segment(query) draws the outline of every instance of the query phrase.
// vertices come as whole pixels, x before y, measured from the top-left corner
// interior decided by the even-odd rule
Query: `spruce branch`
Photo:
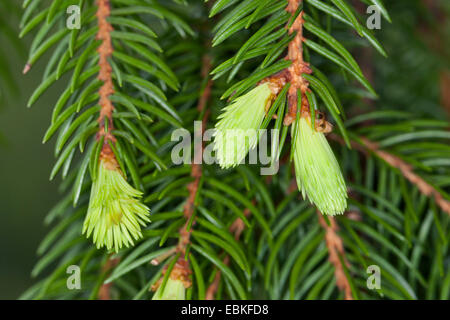
[[[101,300],[111,300],[111,287],[113,286],[113,282],[108,282],[110,283],[103,283],[100,288],[98,294],[98,299]],[[114,267],[118,265],[120,261],[120,260],[119,256],[114,258],[110,255],[107,260],[102,269],[103,274],[107,275],[110,274]]]
[[[301,112],[309,112],[309,105],[306,93],[308,91],[309,83],[302,75],[304,73],[309,74],[313,73],[308,63],[304,61],[303,48],[303,43],[304,39],[303,34],[303,30],[304,18],[303,20],[304,11],[302,10],[293,23],[289,30],[290,35],[295,32],[296,34],[293,40],[289,43],[287,59],[291,60],[292,62],[291,66],[287,69],[289,74],[288,78],[291,84],[288,94],[288,101],[289,109],[287,114],[284,119],[284,125],[289,125],[293,123],[297,116],[298,100],[298,93],[301,93]],[[303,0],[290,0],[286,9],[291,14],[293,19],[300,5],[303,5]]]
[[[276,96],[287,83],[291,83],[287,94],[288,100],[288,110],[283,120],[283,124],[287,126],[291,125],[296,119],[299,99],[298,94],[301,93],[301,112],[309,113],[309,104],[306,93],[309,91],[309,83],[302,74],[312,74],[313,72],[308,62],[304,61],[303,44],[305,39],[303,33],[303,26],[305,22],[303,18],[304,14],[303,7],[303,0],[289,0],[288,4],[285,10],[291,14],[291,21],[289,21],[287,26],[289,35],[296,34],[288,44],[288,52],[285,59],[292,62],[290,66],[276,74],[270,76],[260,82],[260,84],[267,82],[271,83],[271,90]]]
[[[361,145],[366,149],[372,152],[382,159],[390,165],[395,168],[399,169],[403,176],[420,190],[421,193],[428,197],[433,198],[438,206],[445,212],[450,215],[450,201],[444,199],[442,195],[432,186],[422,178],[414,172],[412,166],[401,159],[385,151],[380,149],[377,143],[373,142],[368,139],[364,137],[360,137]]]
[[[222,274],[220,270],[216,270],[216,273],[213,282],[209,286],[206,292],[205,300],[215,300],[215,295],[218,289],[221,279],[221,274]],[[236,241],[239,241],[241,235],[245,228],[245,224],[242,218],[238,217],[231,225],[228,230],[233,234]],[[230,262],[230,256],[227,254],[223,260],[223,263],[228,266]],[[247,208],[243,212],[245,217],[249,217],[251,215],[251,211]],[[253,205],[255,202],[253,200]]]
[[[325,240],[329,255],[329,260],[333,265],[335,269],[334,273],[336,281],[336,285],[338,289],[344,292],[345,300],[353,300],[353,298],[350,284],[345,274],[344,267],[342,261],[349,267],[349,264],[345,257],[345,252],[343,242],[337,232],[338,230],[338,226],[336,221],[334,217],[327,217],[331,225],[328,225],[323,216],[318,210],[317,212],[319,222],[322,227],[325,231]]]
[[[359,140],[352,140],[351,144],[353,148],[368,156],[371,152],[394,168],[398,169],[403,176],[411,183],[417,187],[421,193],[428,197],[433,198],[437,205],[445,212],[450,215],[450,201],[446,200],[439,191],[427,182],[414,171],[412,166],[398,157],[386,151],[380,149],[378,144],[364,137],[359,137]],[[334,140],[342,144],[345,143],[342,138],[334,134],[330,134],[329,137]]]
[[[176,247],[163,253],[157,257],[153,259],[152,259],[150,263],[155,266],[157,266],[161,264],[162,262],[176,253]]]
[[[422,27],[422,23],[404,28],[399,35],[387,23],[378,34],[390,52],[391,60],[378,60],[376,55],[366,56],[366,40],[384,56],[384,50],[371,32],[359,21],[371,1],[282,0],[208,1],[209,10],[200,10],[205,1],[136,0],[84,1],[81,30],[64,30],[64,1],[53,1],[52,9],[41,1],[26,1],[22,34],[37,31],[28,62],[34,66],[44,52],[51,55],[41,83],[30,99],[30,105],[36,102],[48,88],[65,74],[72,79],[56,104],[45,141],[58,134],[56,153],[58,157],[53,176],[61,169],[64,180],[61,188],[66,194],[45,220],[55,224],[38,249],[40,258],[32,274],[45,276],[23,296],[27,298],[63,299],[92,298],[149,299],[151,287],[158,290],[152,298],[201,299],[328,299],[345,298],[378,299],[377,291],[389,299],[448,298],[449,277],[445,262],[448,257],[448,214],[440,215],[436,208],[447,207],[449,147],[440,140],[449,138],[446,125],[440,116],[436,81],[430,81],[444,70],[433,58],[434,52],[406,30]],[[272,138],[280,144],[278,175],[265,177],[258,175],[256,166],[239,165],[225,172],[216,167],[198,165],[202,147],[194,143],[194,165],[180,165],[170,163],[173,127],[186,128],[197,118],[207,128],[226,103],[219,98],[238,100],[246,96],[250,97],[241,107],[244,120],[262,117],[256,129],[279,129],[281,134]],[[133,182],[134,188],[145,194],[145,202],[152,210],[152,224],[142,225],[141,236],[123,244],[129,248],[120,251],[120,262],[112,267],[108,250],[99,250],[78,234],[88,207],[90,187],[95,185],[98,159],[113,158],[117,175]],[[296,139],[295,121],[308,120],[308,138],[331,131],[331,124],[322,116],[325,112],[331,116],[341,134],[327,137],[349,143],[346,129],[359,123],[358,135],[352,134],[354,151],[343,147],[334,155],[343,174],[357,192],[344,215],[335,219],[314,208],[325,202],[319,197],[311,206],[307,200],[313,195],[336,199],[329,184],[321,188],[299,188],[299,181],[291,177],[299,172],[300,182],[315,181],[289,164],[289,160],[325,179],[329,179],[331,170],[313,170],[322,168],[317,143]],[[64,267],[73,264],[80,265],[84,279],[83,290],[67,291]],[[365,269],[370,263],[382,267],[383,284],[380,290],[367,290]],[[402,25],[402,0],[387,4],[396,28]],[[110,16],[104,10],[102,20],[112,24],[101,27],[111,32],[101,39],[97,28],[101,23],[97,13],[99,4],[111,6]],[[256,89],[266,82],[272,91],[264,90],[263,103],[255,103]],[[370,102],[373,82],[380,90],[380,103]],[[420,168],[429,169],[430,180],[419,181]],[[364,48],[363,61],[354,59],[355,48]],[[420,83],[404,73],[407,68],[414,69]],[[133,190],[118,190],[119,194],[137,198]],[[407,12],[422,22],[424,12]],[[344,77],[358,81],[365,88],[357,88]],[[354,39],[350,30],[361,32],[362,38]],[[76,164],[78,144],[82,153],[81,161]],[[443,78],[441,92],[445,95],[447,78]],[[212,48],[204,48],[212,32]],[[359,14],[351,9],[361,3]],[[308,198],[295,194],[306,190]],[[391,116],[403,120],[393,124]],[[307,151],[309,155],[306,161],[300,159]],[[106,194],[100,186],[96,195]],[[56,24],[50,30],[46,20]],[[368,71],[377,65],[377,74]],[[117,221],[120,216],[112,214],[110,218]],[[368,145],[359,133],[370,139]],[[431,116],[425,120],[421,111]]]
[[[335,268],[334,274],[336,281],[336,285],[344,294],[346,300],[353,300],[350,284],[345,274],[344,268],[339,255],[348,267],[349,263],[345,257],[345,251],[343,241],[337,232],[339,229],[335,218],[331,216],[327,216],[328,224],[323,215],[319,210],[316,210],[320,226],[325,230],[325,242],[328,250],[329,260]],[[297,183],[295,177],[290,183],[287,192],[290,194],[297,191]]]
[[[207,123],[210,112],[209,110],[205,110],[208,100],[210,99],[213,82],[211,79],[208,79],[210,70],[211,70],[211,63],[209,55],[204,55],[202,65],[202,69],[201,73],[203,78],[208,80],[206,86],[203,90],[198,103],[197,109],[200,113],[205,112],[202,121],[202,131],[195,133],[201,137],[199,137],[202,143],[195,148],[194,153],[194,161],[191,165],[191,176],[195,179],[187,187],[189,194],[183,211],[186,222],[180,230],[180,238],[177,250],[179,252],[183,255],[186,253],[186,249],[190,242],[190,236],[192,232],[192,225],[195,223],[191,219],[195,209],[195,201],[201,178],[202,178],[202,167],[196,160],[202,159],[204,145],[202,137],[203,137],[204,129]]]
[[[98,78],[103,83],[98,92],[100,97],[99,104],[101,108],[98,120],[99,126],[99,131],[97,135],[97,140],[99,140],[103,137],[103,142],[102,151],[100,155],[100,160],[107,160],[114,161],[116,165],[115,156],[109,144],[110,140],[113,144],[116,140],[112,133],[113,127],[113,119],[112,115],[114,107],[110,97],[114,92],[114,87],[112,79],[112,68],[108,60],[113,55],[113,48],[111,40],[111,33],[113,29],[112,25],[107,20],[110,15],[111,9],[109,0],[97,0],[97,6],[98,8],[96,14],[98,21],[98,32],[96,38],[102,42],[97,50],[99,57],[99,61],[98,63],[100,68]],[[105,119],[107,122],[107,130],[105,130]]]
[[[179,231],[180,235],[177,247],[162,257],[152,260],[152,264],[159,264],[160,260],[165,258],[173,254],[177,254],[177,260],[170,273],[169,278],[176,281],[181,281],[186,289],[191,287],[192,283],[189,277],[192,272],[187,257],[187,253],[190,243],[191,236],[195,222],[192,220],[195,208],[195,203],[202,175],[202,170],[201,161],[196,161],[202,159],[204,146],[202,137],[209,117],[210,111],[206,109],[207,104],[211,96],[213,81],[209,79],[209,75],[211,68],[211,59],[207,53],[202,57],[202,64],[201,75],[203,79],[207,81],[206,85],[201,94],[197,106],[198,113],[203,114],[202,123],[202,130],[196,133],[195,139],[199,139],[203,142],[199,145],[195,145],[194,154],[194,161],[191,165],[191,176],[195,179],[186,186],[189,193],[183,210],[183,214],[186,221]],[[152,291],[157,291],[162,284],[165,275],[168,270],[167,264],[162,271],[163,275],[152,287]]]

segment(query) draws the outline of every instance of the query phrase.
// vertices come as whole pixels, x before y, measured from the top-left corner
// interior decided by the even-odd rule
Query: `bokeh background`
[[[1,74],[0,95],[0,299],[16,299],[28,287],[33,283],[30,273],[35,262],[37,246],[48,229],[44,227],[43,218],[58,198],[58,180],[49,182],[49,175],[54,162],[52,141],[44,146],[41,142],[50,118],[52,106],[56,92],[60,92],[63,84],[58,82],[31,110],[26,107],[27,100],[41,79],[45,65],[41,63],[31,70],[27,76],[21,74],[27,58],[26,49],[30,44],[30,37],[19,40],[18,35],[19,16],[15,12],[3,11],[0,17],[2,24],[0,28],[0,58],[4,63],[0,63]],[[4,26],[6,22],[16,34],[13,40]],[[5,75],[8,68],[10,76]],[[5,9],[0,6],[0,11]]]
[[[56,97],[67,84],[59,80],[30,110],[26,106],[26,102],[40,81],[45,67],[45,58],[25,76],[21,74],[27,58],[26,50],[30,45],[31,36],[19,40],[17,36],[21,12],[19,6],[15,9],[5,3],[22,3],[18,0],[0,0],[0,274],[0,299],[15,299],[36,280],[29,275],[36,260],[36,250],[40,241],[48,230],[43,223],[44,217],[59,198],[58,179],[49,182],[50,172],[54,162],[52,141],[44,146],[41,141],[50,120],[51,113]],[[361,100],[361,104],[352,107],[358,111],[374,108],[393,108],[408,110],[414,105],[414,110],[425,117],[448,118],[450,107],[450,90],[449,53],[450,37],[448,16],[450,0],[390,0],[385,2],[392,16],[393,24],[382,22],[382,29],[374,32],[389,54],[389,59],[385,59],[369,48],[354,52],[355,57],[362,65],[365,73],[372,82],[380,97],[378,101]],[[360,1],[355,1],[361,11],[366,8]],[[341,93],[346,95],[345,88],[341,88]]]

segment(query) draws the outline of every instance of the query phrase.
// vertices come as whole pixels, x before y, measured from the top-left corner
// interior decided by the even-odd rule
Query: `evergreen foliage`
[[[98,39],[97,3],[93,0],[24,0],[20,35],[34,34],[25,71],[39,63],[47,65],[42,80],[28,101],[29,108],[57,81],[66,83],[66,88],[54,101],[52,117],[43,141],[55,140],[56,161],[50,177],[62,176],[61,200],[44,220],[50,229],[38,248],[39,259],[31,274],[39,280],[21,296],[25,299],[98,299],[108,290],[108,297],[120,299],[152,299],[152,287],[176,286],[176,296],[185,295],[170,274],[185,271],[186,299],[449,299],[450,290],[449,219],[450,155],[448,123],[438,100],[437,74],[449,66],[448,51],[432,51],[414,29],[418,24],[429,25],[422,12],[426,11],[419,0],[382,1],[304,0],[292,11],[288,0],[110,0],[112,55],[107,58],[115,91],[108,96],[115,107],[110,119],[99,115],[104,110],[99,92],[105,80],[99,79],[102,41]],[[301,76],[311,90],[300,90],[288,81],[283,82],[260,127],[278,129],[280,161],[279,173],[269,177],[260,175],[258,165],[241,165],[223,171],[219,165],[176,165],[171,162],[172,131],[181,127],[193,132],[195,120],[204,120],[205,128],[213,128],[223,108],[248,93],[261,82],[293,69],[293,59],[285,59],[296,36],[297,18],[304,19]],[[134,245],[111,253],[105,248],[98,249],[82,234],[83,223],[89,208],[90,194],[103,146],[110,133],[111,149],[134,197],[143,192],[142,202],[150,209],[150,223],[142,229],[142,237],[134,237]],[[348,206],[345,214],[334,217],[322,216],[308,200],[301,197],[296,184],[293,157],[295,139],[284,119],[298,120],[304,105],[309,105],[313,125],[323,112],[335,128],[328,138],[348,188]],[[357,10],[360,5],[381,5],[383,33],[366,29],[366,15]],[[81,267],[82,290],[68,290],[66,268],[73,264]],[[81,30],[66,28],[66,8],[71,5],[81,6]],[[382,281],[380,290],[367,289],[367,267],[373,265],[380,266]],[[298,110],[292,110],[292,91],[298,95]],[[449,13],[448,4],[441,0],[441,11]],[[178,262],[187,258],[187,266]],[[377,41],[375,33],[384,35]]]

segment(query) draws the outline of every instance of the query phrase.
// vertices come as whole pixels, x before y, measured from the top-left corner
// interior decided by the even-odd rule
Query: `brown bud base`
[[[117,161],[114,153],[111,147],[108,143],[104,143],[99,158],[101,162],[102,160],[105,167],[105,168],[109,170],[120,171],[120,167]]]
[[[190,288],[192,286],[192,282],[190,276],[192,273],[189,266],[189,262],[182,257],[179,257],[169,276],[172,280],[181,281],[186,289]],[[163,276],[154,284],[150,287],[152,291],[156,291],[161,285],[163,281],[165,275],[167,271],[168,266],[166,265],[162,272]]]

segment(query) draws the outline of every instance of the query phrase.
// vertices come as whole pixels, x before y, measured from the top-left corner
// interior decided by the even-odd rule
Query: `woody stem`
[[[291,85],[288,92],[288,103],[289,107],[288,112],[284,120],[284,125],[290,125],[296,118],[298,107],[298,93],[301,92],[301,112],[309,112],[309,104],[306,95],[308,89],[309,83],[302,77],[302,73],[312,74],[312,72],[308,63],[304,61],[303,50],[303,26],[304,22],[303,17],[304,13],[302,10],[296,18],[289,30],[290,35],[295,32],[296,34],[293,40],[289,43],[287,59],[291,60],[292,62],[291,66],[287,69],[289,78]],[[294,16],[300,5],[302,5],[303,0],[289,0],[286,10]]]
[[[103,83],[98,92],[99,96],[100,114],[98,120],[99,126],[99,130],[97,134],[97,139],[100,140],[103,136],[104,140],[104,143],[100,159],[116,160],[114,154],[109,146],[109,142],[115,143],[115,138],[111,132],[113,128],[113,119],[112,115],[114,107],[109,97],[114,93],[114,87],[112,79],[112,68],[108,60],[112,56],[113,48],[111,38],[111,33],[113,29],[111,25],[107,20],[110,15],[111,8],[109,0],[97,0],[98,9],[96,14],[98,22],[98,32],[96,38],[97,39],[102,41],[97,51],[99,55],[99,69],[98,79],[102,81]]]

